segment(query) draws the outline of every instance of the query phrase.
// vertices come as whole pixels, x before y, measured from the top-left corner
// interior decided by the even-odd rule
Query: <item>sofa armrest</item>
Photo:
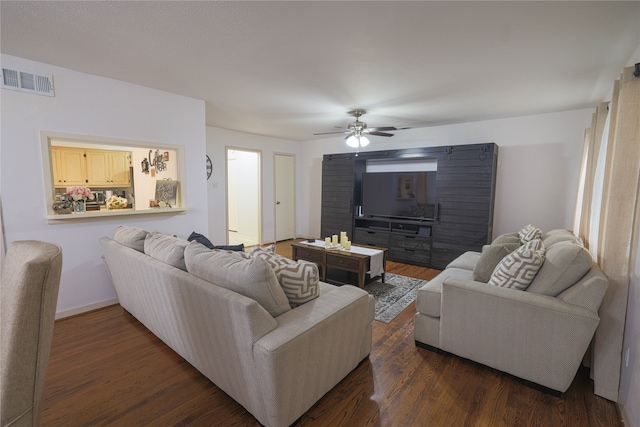
[[[598,314],[585,308],[566,303],[558,298],[505,288],[451,277],[443,283],[440,331],[440,343],[442,349],[556,390],[565,391],[572,381],[599,322]]]
[[[261,338],[254,346],[254,356],[268,419],[278,424],[287,425],[292,423],[352,370],[368,355],[371,349],[372,331],[371,326],[375,309],[375,300],[366,292],[354,286],[344,285],[277,317],[278,327]],[[288,408],[289,415],[271,413],[276,408]]]

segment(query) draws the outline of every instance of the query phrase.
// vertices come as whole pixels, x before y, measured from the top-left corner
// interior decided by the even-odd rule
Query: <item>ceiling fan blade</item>
[[[367,133],[370,135],[389,137],[391,137],[395,135],[393,134],[384,132],[374,131],[369,131],[365,133]]]
[[[372,131],[390,131],[397,130],[397,128],[395,127],[375,127],[371,128],[367,128],[367,130]]]
[[[326,132],[322,133],[315,133],[312,135],[323,135],[334,134],[351,133],[351,131],[345,130],[343,131]]]

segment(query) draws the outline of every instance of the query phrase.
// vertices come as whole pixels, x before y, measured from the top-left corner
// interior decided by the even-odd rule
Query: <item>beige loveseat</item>
[[[520,236],[516,233],[501,236],[478,252],[467,252],[448,265],[446,269],[420,289],[417,294],[414,336],[417,345],[446,351],[508,373],[557,392],[565,392],[572,382],[599,323],[598,310],[608,286],[608,280],[578,239],[567,230],[554,230],[545,234],[537,233],[542,249],[528,253],[534,257],[542,257],[539,270],[527,273],[517,272],[531,282],[524,290],[504,286],[510,279],[496,286],[498,264],[509,267],[517,251],[524,251]]]
[[[262,425],[279,427],[291,425],[370,354],[375,301],[368,293],[354,286],[337,287],[319,281],[319,296],[292,309],[283,293],[274,287],[275,276],[265,260],[255,256],[242,258],[228,251],[211,250],[198,243],[163,235],[152,245],[152,235],[158,238],[158,234],[135,228],[120,226],[113,239],[105,237],[101,239],[104,255],[121,306],[221,389],[248,410]],[[263,292],[252,299],[241,293]],[[220,277],[217,284],[200,277]]]

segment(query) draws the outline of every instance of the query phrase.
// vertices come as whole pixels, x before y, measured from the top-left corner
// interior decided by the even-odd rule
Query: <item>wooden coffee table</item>
[[[360,288],[364,288],[367,274],[370,268],[370,256],[350,251],[338,250],[328,250],[321,246],[308,245],[303,242],[294,242],[292,245],[292,259],[309,261],[317,264],[320,272],[320,280],[338,284],[354,284],[344,281],[338,280],[335,278],[327,277],[327,270],[333,268],[357,274],[357,284]],[[386,271],[386,255],[387,249],[370,246],[358,245],[356,246],[383,251],[383,270]],[[381,276],[383,283],[385,279],[385,272]]]

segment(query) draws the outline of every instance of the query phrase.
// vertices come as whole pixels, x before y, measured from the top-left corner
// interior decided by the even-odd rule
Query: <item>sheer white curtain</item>
[[[600,227],[602,208],[602,200],[604,192],[605,176],[605,168],[607,157],[607,150],[609,137],[610,119],[611,115],[607,112],[598,153],[595,159],[596,165],[594,172],[592,195],[588,235],[589,249],[594,260],[598,261],[598,254]]]
[[[593,118],[591,128],[586,131],[577,207],[574,222],[574,233],[581,237],[609,279],[610,285],[599,311],[601,320],[594,340],[592,370],[595,394],[617,402],[619,389],[622,349],[631,267],[631,249],[639,233],[633,231],[638,212],[640,183],[640,78],[633,76],[633,67],[624,69],[621,79],[615,82],[613,94],[608,115],[603,110],[604,104],[599,105]]]

